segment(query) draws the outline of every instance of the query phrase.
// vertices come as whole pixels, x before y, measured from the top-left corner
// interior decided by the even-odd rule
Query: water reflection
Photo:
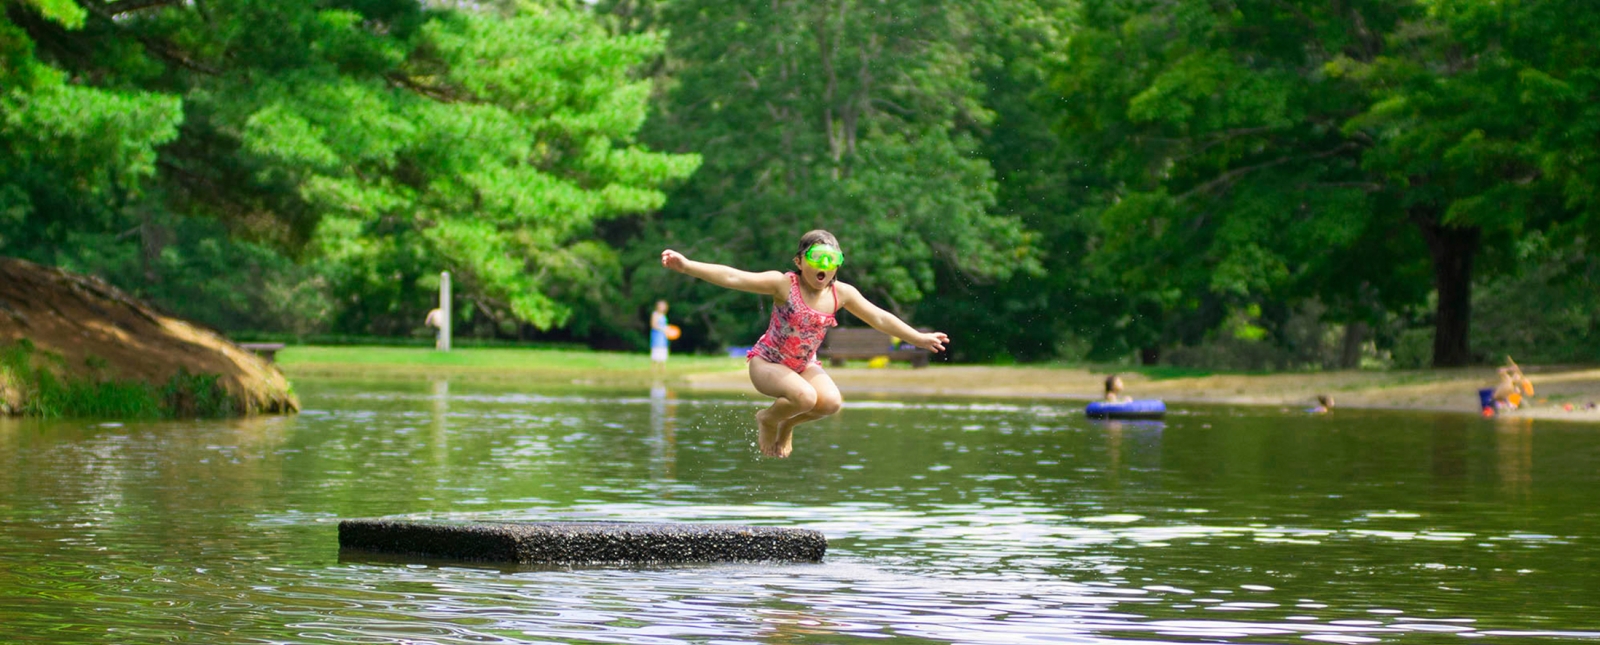
[[[1494,642],[1597,638],[1600,572],[1588,566],[1600,527],[1591,499],[1600,481],[1600,450],[1584,426],[1511,425],[1477,419],[1340,410],[1337,416],[1311,417],[1229,408],[1180,409],[1166,422],[1090,422],[1069,404],[857,401],[834,422],[808,429],[804,449],[788,460],[759,460],[748,446],[750,401],[686,396],[664,384],[639,392],[535,391],[436,381],[389,385],[297,384],[308,411],[299,417],[217,422],[118,424],[0,420],[0,622],[6,642],[427,642],[830,643],[865,637],[944,643],[1087,642],[1430,642],[1476,636]],[[619,568],[514,568],[410,560],[340,560],[334,535],[338,518],[376,515],[532,520],[731,522],[808,527],[829,535],[830,555],[821,565],[734,565]]]
[[[1436,481],[1458,483],[1468,476],[1469,427],[1461,418],[1443,415],[1438,415],[1432,425],[1432,472]]]
[[[1159,463],[1160,434],[1167,425],[1161,420],[1097,420],[1091,419],[1088,423],[1103,430],[1106,440],[1106,471],[1110,485],[1115,488],[1124,467],[1125,453],[1131,453],[1133,460],[1127,467],[1136,468],[1151,467]],[[1130,445],[1124,446],[1126,440]]]
[[[655,383],[650,390],[650,439],[653,449],[652,460],[658,467],[657,478],[669,481],[675,479],[676,461],[676,424],[678,402],[675,394],[663,384]],[[663,493],[670,498],[670,489]]]
[[[436,468],[444,465],[449,450],[448,433],[449,398],[449,381],[445,379],[431,381],[432,394],[431,399],[431,406],[432,421],[430,425],[429,443],[432,449],[432,463]]]
[[[1501,484],[1505,493],[1512,498],[1525,501],[1530,495],[1532,466],[1533,420],[1526,418],[1508,418],[1495,421],[1495,450],[1497,458],[1497,470]]]

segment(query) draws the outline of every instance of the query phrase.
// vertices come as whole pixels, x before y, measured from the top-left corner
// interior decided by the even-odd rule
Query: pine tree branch
[[[409,76],[399,72],[392,72],[383,76],[395,85],[403,87],[423,96],[445,103],[454,103],[462,101],[462,97],[458,96],[451,88],[430,85],[419,82]]]
[[[141,42],[151,52],[163,59],[192,71],[213,76],[221,76],[220,70],[195,60],[176,48],[169,42],[140,34],[129,32],[133,37]],[[119,0],[110,4],[86,3],[85,7],[93,14],[110,22],[115,27],[122,28],[114,19],[117,14],[147,8],[166,5],[178,4],[183,0]]]
[[[115,16],[145,9],[180,4],[184,0],[117,0],[103,5],[100,12],[107,16]]]

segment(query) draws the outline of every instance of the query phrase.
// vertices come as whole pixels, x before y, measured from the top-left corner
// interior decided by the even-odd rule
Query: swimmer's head
[[[835,236],[828,231],[819,229],[807,232],[800,239],[799,246],[793,261],[808,285],[818,289],[828,286],[836,279],[838,268],[843,264],[843,255],[842,248]]]
[[[1123,385],[1122,381],[1118,375],[1112,374],[1105,379],[1105,393],[1119,393],[1123,390]]]

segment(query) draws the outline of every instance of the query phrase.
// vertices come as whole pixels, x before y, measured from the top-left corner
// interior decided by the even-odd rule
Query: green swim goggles
[[[815,244],[805,251],[803,258],[807,264],[821,271],[827,271],[835,269],[842,265],[844,258],[840,250],[830,245],[824,244]]]

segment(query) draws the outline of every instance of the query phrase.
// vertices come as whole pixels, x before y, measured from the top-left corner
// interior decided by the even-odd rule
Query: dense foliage
[[[1249,369],[1469,363],[1511,353],[1528,360],[1589,361],[1600,348],[1600,300],[1589,286],[1599,270],[1586,254],[1599,207],[1600,19],[1582,0],[1236,0],[1204,3],[1151,0],[806,1],[632,0],[453,3],[394,0],[0,0],[0,252],[99,274],[184,316],[235,331],[418,336],[441,269],[455,275],[459,331],[485,337],[581,340],[601,347],[638,345],[649,302],[668,298],[688,348],[749,343],[765,323],[764,302],[660,271],[661,247],[753,270],[786,269],[799,233],[821,226],[840,235],[848,259],[842,277],[914,323],[951,331],[957,360],[1124,360]]]
[[[4,103],[4,251],[110,275],[142,292],[203,320],[227,326],[274,324],[262,311],[280,309],[279,323],[306,317],[340,328],[390,334],[409,330],[430,307],[425,295],[441,270],[452,270],[469,302],[489,317],[550,329],[566,325],[575,308],[605,301],[620,272],[616,250],[595,237],[595,223],[663,206],[662,186],[693,173],[698,157],[655,153],[632,141],[646,114],[650,84],[632,73],[662,47],[654,35],[612,37],[579,8],[525,5],[503,12],[434,9],[405,0],[336,2],[227,0],[187,3],[134,0],[78,5],[59,0],[36,7],[6,3],[9,82]],[[259,284],[253,295],[229,303],[226,284]],[[246,315],[236,321],[208,314],[206,308],[230,308]]]
[[[644,137],[667,150],[699,152],[707,162],[693,180],[675,192],[666,209],[641,231],[633,289],[640,304],[659,296],[690,305],[678,310],[716,341],[748,343],[767,324],[761,299],[660,273],[654,252],[667,245],[696,258],[757,270],[791,270],[796,241],[806,230],[825,227],[841,239],[848,262],[844,278],[884,305],[914,319],[918,301],[946,286],[940,272],[988,282],[1033,269],[1033,253],[1016,219],[996,212],[994,171],[981,153],[978,131],[993,120],[976,75],[985,54],[979,28],[992,22],[996,4],[963,0],[921,0],[885,5],[844,1],[753,3],[724,0],[692,0],[656,3],[651,30],[673,34],[662,63],[662,93]]]

